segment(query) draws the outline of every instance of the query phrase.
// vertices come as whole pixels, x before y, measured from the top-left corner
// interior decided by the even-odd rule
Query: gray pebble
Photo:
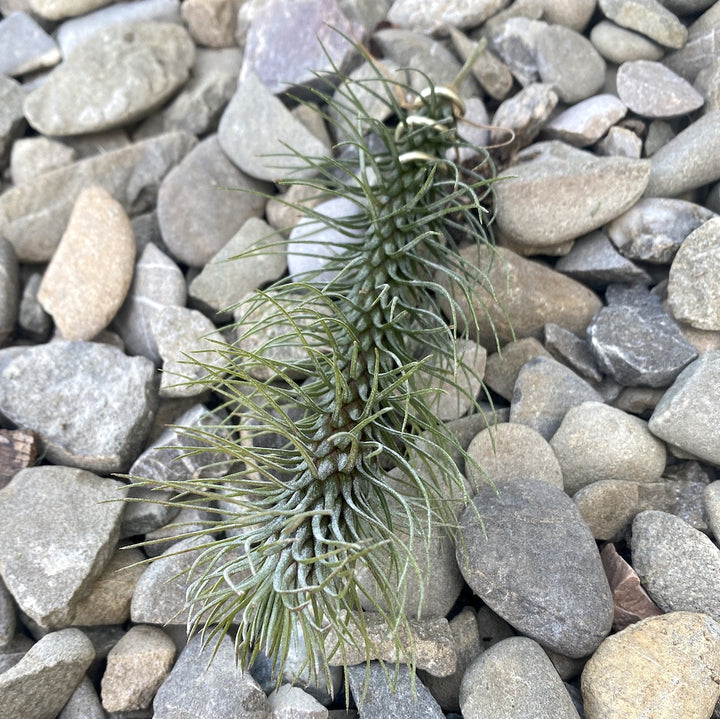
[[[208,382],[215,382],[227,363],[218,349],[225,345],[223,337],[211,320],[199,311],[177,306],[166,305],[151,317],[151,328],[163,361],[160,381],[159,396],[163,398],[176,397],[198,397],[208,390]]]
[[[592,386],[569,368],[552,358],[538,357],[526,363],[520,371],[514,389],[511,406],[510,421],[527,425],[536,430],[548,441],[554,435],[568,410],[572,407],[587,401],[602,402],[602,398]]]
[[[23,612],[44,628],[63,627],[72,616],[78,602],[89,589],[114,552],[118,536],[122,511],[122,482],[99,477],[84,470],[58,466],[39,466],[21,470],[0,493],[0,570],[7,586]],[[57,566],[63,566],[63,572],[57,573]]]
[[[697,351],[685,338],[674,320],[661,306],[658,298],[648,294],[646,301],[611,304],[598,313],[588,327],[588,337],[599,368],[623,386],[665,387],[670,385],[684,368],[697,357]]]
[[[56,43],[28,13],[20,11],[9,14],[0,21],[0,74],[10,76],[20,76],[57,65],[61,58],[60,51]]]
[[[640,267],[636,265],[630,260],[621,255],[605,234],[598,230],[576,240],[570,252],[556,262],[555,269],[593,288],[599,289],[606,285],[614,283],[631,283],[650,284],[650,276]]]
[[[665,612],[690,611],[704,612],[717,620],[720,615],[720,599],[717,588],[720,578],[720,550],[708,537],[679,518],[667,513],[652,510],[638,514],[633,521],[631,546],[632,564],[641,579],[643,586],[656,604]]]
[[[720,330],[720,218],[714,217],[703,224],[686,237],[677,252],[670,268],[668,284],[668,304],[674,317],[698,329],[715,331]]]
[[[704,105],[704,97],[685,80],[660,63],[647,60],[637,60],[624,63],[619,67],[616,78],[617,91],[620,98],[630,110],[644,117],[657,118],[673,117],[688,114]]]
[[[37,299],[37,295],[42,278],[41,273],[33,272],[26,278],[20,301],[18,315],[18,324],[21,335],[33,341],[43,343],[49,338],[52,327],[52,319],[44,310]]]
[[[63,143],[39,136],[18,139],[13,145],[10,163],[10,170],[13,182],[16,185],[26,182],[44,173],[70,165],[76,158],[77,153],[73,148]]]
[[[316,157],[327,155],[329,149],[302,124],[290,112],[270,91],[255,74],[249,74],[238,86],[236,91],[221,117],[218,129],[218,138],[221,148],[238,168],[248,175],[261,180],[272,181],[290,173],[301,165],[300,160],[289,153],[288,146],[303,154]]]
[[[541,4],[543,11],[542,17],[546,22],[564,26],[581,33],[587,26],[591,19],[596,8],[596,0],[541,0]]]
[[[5,166],[13,142],[22,135],[26,128],[26,122],[23,111],[24,92],[20,84],[11,78],[0,74],[0,169]]]
[[[475,288],[474,309],[479,327],[476,339],[483,346],[491,351],[513,340],[531,336],[540,337],[545,324],[553,322],[579,334],[583,333],[591,319],[601,307],[600,299],[585,287],[538,262],[526,259],[508,249],[500,247],[490,251],[482,250],[479,263],[485,270],[494,289],[492,300],[486,293],[485,287],[481,285]],[[460,253],[479,261],[476,248],[465,248]],[[466,307],[467,300],[460,296],[457,301],[462,308]]]
[[[249,673],[243,673],[237,666],[232,640],[227,637],[221,640],[212,662],[210,660],[214,647],[212,643],[203,650],[201,636],[194,636],[180,655],[168,678],[159,689],[153,703],[154,719],[226,719],[231,716],[237,719],[267,719],[269,712],[267,697]]]
[[[102,473],[125,471],[139,450],[150,427],[156,404],[154,366],[145,358],[130,358],[111,346],[87,342],[55,342],[49,344],[29,347],[0,368],[0,412],[20,426],[32,428],[39,433],[45,447],[47,459],[58,464],[67,464]],[[73,412],[68,414],[66,410],[68,401],[72,402]]]
[[[520,716],[531,716],[535,719],[580,719],[571,698],[547,654],[538,643],[527,637],[514,637],[503,640],[479,656],[466,671],[461,688],[460,703],[464,719],[515,719]]]
[[[124,303],[113,320],[112,327],[122,336],[127,354],[141,355],[159,364],[161,359],[152,329],[152,318],[165,306],[185,306],[186,288],[185,279],[179,267],[153,243],[149,243],[144,249],[135,267],[133,279]]]
[[[573,104],[590,97],[599,91],[604,84],[606,67],[605,62],[595,49],[589,40],[576,31],[561,25],[548,25],[538,34],[536,44],[536,56],[539,74],[541,81],[552,85],[561,101],[567,104]]]
[[[535,337],[526,337],[504,345],[501,350],[488,356],[486,363],[484,382],[488,387],[508,401],[512,399],[513,391],[517,377],[521,369],[529,360],[539,356],[551,358],[550,354]]]
[[[6,344],[13,336],[16,322],[18,318],[20,287],[19,268],[13,245],[0,235],[0,347]]]
[[[716,541],[720,538],[720,481],[714,481],[705,486],[703,499],[705,512],[710,530]]]
[[[30,125],[41,133],[49,135],[81,135],[126,125],[146,116],[174,94],[188,79],[195,52],[193,43],[184,27],[173,23],[150,22],[119,25],[93,34],[47,77],[44,83],[29,94],[24,102],[24,111]]]
[[[598,228],[630,208],[645,191],[650,173],[649,161],[617,157],[598,157],[555,140],[536,144],[519,153],[516,164],[509,170],[514,177],[496,185],[497,224],[503,235],[524,248],[532,248],[536,251],[546,250]]]
[[[660,197],[646,197],[639,200],[634,206],[611,222],[606,229],[607,234],[619,251],[628,259],[661,264],[670,263],[681,245],[689,234],[715,215],[712,211],[700,205],[684,200]]]
[[[590,40],[603,57],[609,61],[618,65],[628,61],[641,60],[659,61],[664,55],[665,49],[645,36],[617,25],[607,20],[603,20],[594,25],[590,33]]]
[[[645,193],[646,197],[673,197],[720,179],[720,111],[705,114],[655,152],[652,157],[652,167]]]
[[[211,317],[221,321],[232,316],[227,310],[247,295],[269,282],[278,279],[287,268],[285,245],[281,237],[262,219],[250,217],[226,244],[214,255],[189,285],[189,294],[193,301]]]
[[[2,578],[0,576],[0,652],[4,652],[6,647],[11,643],[14,637],[17,624],[17,619],[15,603]]]
[[[76,47],[85,43],[92,34],[119,25],[152,21],[180,23],[180,0],[135,0],[131,2],[119,2],[111,4],[91,12],[67,19],[60,25],[55,34],[55,38],[60,47],[63,57],[67,57]]]
[[[538,80],[537,44],[539,35],[548,27],[547,23],[520,16],[510,18],[498,23],[494,23],[486,30],[490,47],[508,67],[520,85],[524,87]]]
[[[601,155],[629,157],[639,159],[642,153],[642,139],[633,131],[627,128],[617,126],[613,126],[608,131],[607,135],[598,142],[595,147],[597,154]]]
[[[70,628],[48,634],[38,641],[17,664],[0,675],[0,695],[3,699],[0,714],[1,719],[12,719],[16,717],[26,717],[30,719],[47,719],[57,716],[82,680],[95,655],[91,642],[78,628]]]
[[[507,3],[503,0],[478,0],[470,4],[460,0],[395,0],[388,11],[387,18],[391,23],[428,34],[447,31],[448,26],[460,28],[476,27],[497,13]]]
[[[572,495],[585,485],[602,480],[629,480],[648,483],[658,481],[665,467],[666,453],[664,444],[649,431],[646,421],[594,400],[570,408],[550,441],[561,468],[566,492]]]
[[[508,160],[514,153],[530,144],[538,135],[551,115],[558,102],[558,97],[552,85],[534,82],[528,85],[502,102],[495,113],[489,142],[499,146],[495,151],[501,159]]]
[[[537,431],[523,424],[510,422],[498,424],[491,429],[486,429],[477,434],[470,444],[467,450],[471,463],[466,464],[466,474],[473,488],[478,489],[487,481],[493,482],[517,479],[535,479],[548,482],[561,489],[563,488],[563,475],[557,459],[550,445]]]
[[[328,710],[311,695],[300,688],[285,684],[273,690],[268,697],[268,701],[272,717],[279,719],[328,719]]]
[[[687,29],[674,14],[669,11],[657,0],[598,0],[599,7],[607,18],[619,25],[636,31],[648,37],[663,46],[671,48],[681,48],[685,44],[688,33]]]
[[[656,435],[667,442],[713,465],[720,465],[720,410],[716,401],[720,385],[720,351],[709,351],[697,359],[681,372],[673,384],[665,393],[655,409],[649,421],[649,428]]]
[[[613,601],[595,541],[572,500],[561,490],[545,482],[529,480],[506,480],[480,490],[461,517],[462,541],[458,541],[458,563],[470,587],[490,607],[520,632],[559,653],[572,657],[580,657],[591,653],[609,632],[612,624]]]
[[[385,719],[389,716],[399,719],[446,719],[439,705],[419,679],[411,680],[408,668],[404,665],[399,665],[395,676],[395,669],[390,667],[389,675],[378,662],[371,662],[369,668],[364,665],[348,667],[347,676],[352,695],[359,707],[359,719]]]
[[[682,48],[668,55],[665,59],[665,64],[690,82],[694,82],[699,72],[703,69],[711,65],[716,55],[715,49],[720,33],[720,8],[715,4],[689,26],[687,40]]]
[[[698,74],[693,86],[705,99],[704,112],[716,111],[720,110],[720,58],[713,61],[708,67],[702,69]]]
[[[194,267],[202,267],[226,244],[249,217],[256,217],[262,214],[265,202],[262,195],[269,187],[237,169],[221,149],[222,140],[214,135],[199,143],[163,180],[158,193],[158,219],[165,244],[176,260]]]
[[[242,54],[239,48],[226,48],[218,49],[198,48],[190,79],[181,91],[161,113],[163,130],[167,131],[180,130],[203,136],[216,131],[220,118],[236,89],[238,73],[242,64]]]
[[[81,681],[64,707],[56,719],[105,719],[105,713],[97,693],[90,679],[86,676]]]
[[[120,202],[131,216],[153,208],[158,187],[163,177],[196,143],[195,138],[187,133],[173,132],[81,160],[67,167],[43,174],[24,184],[12,187],[0,196],[0,233],[12,242],[20,262],[45,262],[50,259],[66,227],[76,198],[84,188],[94,184],[103,187]]]
[[[625,116],[627,109],[623,103],[617,97],[607,94],[600,94],[583,100],[555,116],[544,126],[543,131],[545,137],[562,140],[577,147],[584,147],[593,144],[606,134],[611,127]]]

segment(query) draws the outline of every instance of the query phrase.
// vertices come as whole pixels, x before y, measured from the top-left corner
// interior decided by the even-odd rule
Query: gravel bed
[[[709,0],[196,0],[0,0],[0,719],[341,719],[428,719],[720,718],[720,2]],[[367,70],[342,34],[364,41],[391,76],[415,67],[438,84],[450,83],[479,41],[487,44],[460,89],[468,104],[462,131],[490,150],[504,180],[496,184],[495,229],[500,259],[490,273],[498,295],[466,348],[495,405],[488,420],[450,394],[437,409],[495,485],[467,470],[475,504],[459,516],[461,543],[441,538],[432,546],[422,614],[409,624],[417,649],[418,677],[401,667],[392,692],[380,662],[332,670],[323,682],[303,674],[304,643],[294,645],[279,688],[271,657],[261,654],[249,674],[237,670],[231,639],[223,640],[211,665],[198,637],[186,637],[185,571],[202,550],[171,525],[200,526],[207,516],[168,505],[116,501],[148,494],[120,477],[126,474],[178,481],[232,471],[232,465],[195,451],[175,425],[211,430],[218,423],[212,395],[201,385],[176,381],[179,373],[202,381],[205,370],[185,364],[186,355],[203,352],[207,364],[220,363],[217,341],[232,340],[230,305],[276,279],[322,266],[323,232],[309,258],[289,249],[227,262],[273,230],[293,226],[302,218],[263,194],[279,195],[277,156],[287,145],[311,155],[328,154],[337,140],[318,116],[284,96],[333,64],[361,78]],[[386,625],[370,623],[380,659],[394,659]],[[335,200],[321,210],[330,215],[349,211]],[[163,561],[137,564],[167,552]]]

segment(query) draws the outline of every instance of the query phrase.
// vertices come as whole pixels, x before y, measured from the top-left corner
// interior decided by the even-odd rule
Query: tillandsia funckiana
[[[207,366],[207,382],[225,413],[221,431],[200,434],[204,442],[237,461],[232,474],[162,485],[178,493],[173,503],[206,509],[216,518],[195,534],[199,553],[187,582],[191,627],[210,641],[231,634],[242,666],[249,666],[261,650],[282,666],[296,637],[303,637],[311,672],[326,671],[329,664],[346,664],[350,655],[375,656],[368,632],[369,613],[386,623],[397,642],[397,661],[415,666],[405,605],[408,577],[426,573],[429,544],[438,531],[453,533],[459,504],[469,497],[456,460],[463,451],[438,414],[438,394],[449,386],[477,401],[466,380],[473,372],[458,350],[476,326],[474,287],[487,284],[490,211],[494,171],[487,153],[463,140],[457,128],[466,106],[456,88],[436,86],[421,73],[407,71],[408,84],[389,79],[381,63],[366,55],[372,77],[353,81],[345,77],[312,91],[326,121],[340,128],[333,157],[301,157],[307,171],[283,180],[281,184],[303,184],[319,198],[345,198],[353,209],[346,217],[332,217],[303,205],[308,231],[294,242],[295,252],[314,254],[312,227],[333,228],[339,238],[319,269],[282,280],[242,300],[235,309],[237,341],[218,347],[225,364]],[[284,251],[284,242],[267,240],[249,253]],[[365,97],[384,107],[383,120],[365,110]],[[468,245],[479,249],[475,258],[458,250]]]

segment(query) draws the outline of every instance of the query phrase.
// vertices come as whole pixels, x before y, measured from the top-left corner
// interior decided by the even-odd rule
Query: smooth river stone
[[[663,6],[658,0],[599,0],[599,6],[605,16],[619,25],[638,32],[666,47],[675,48],[680,48],[685,44],[688,34],[687,29],[677,17]]]
[[[70,340],[90,340],[110,323],[124,301],[133,276],[135,253],[134,237],[130,221],[122,205],[101,187],[91,187],[81,192],[76,201],[66,230],[46,270],[38,291],[38,299],[43,308],[52,316],[63,337]]]
[[[87,134],[125,125],[145,117],[171,97],[188,79],[195,55],[194,44],[184,27],[175,23],[151,23],[117,25],[92,35],[54,70],[42,84],[27,96],[24,106],[25,114],[31,126],[41,134],[61,136]]]
[[[669,307],[674,317],[699,329],[714,331],[720,330],[720,218],[716,217],[709,220],[695,230],[683,241],[671,265],[667,290]]]
[[[513,478],[482,488],[461,516],[461,538],[458,542],[458,564],[472,590],[494,611],[518,630],[551,650],[570,657],[582,657],[592,653],[610,631],[613,619],[613,600],[595,541],[572,500],[561,490],[544,481]]]
[[[516,339],[542,336],[545,323],[554,323],[578,335],[584,335],[587,326],[602,306],[600,299],[588,288],[538,262],[524,258],[509,249],[499,247],[492,250],[482,250],[480,259],[475,246],[460,250],[466,260],[477,263],[487,274],[488,281],[493,288],[493,295],[482,284],[473,288],[474,308],[479,328],[474,338],[490,352]],[[466,315],[470,316],[466,298],[456,293],[456,299]]]
[[[616,80],[618,96],[630,110],[644,117],[655,118],[673,117],[688,114],[704,105],[704,97],[681,77],[660,63],[646,60],[638,60],[622,64],[618,70]]]
[[[631,717],[651,717],[655,719],[709,719],[720,694],[720,625],[707,615],[690,612],[675,612],[647,618],[606,639],[590,659],[583,670],[581,684],[586,719],[627,719]]]
[[[703,115],[654,153],[651,159],[652,166],[645,193],[646,197],[674,197],[720,179],[720,110]]]
[[[720,622],[720,594],[717,589],[720,584],[720,550],[707,535],[696,529],[679,517],[662,511],[650,510],[639,513],[633,520],[631,545],[632,565],[640,578],[643,586],[656,604],[665,612],[680,611],[692,611],[703,612]]]
[[[588,152],[571,147],[558,141],[533,144],[518,154],[518,163],[507,169],[508,179],[495,185],[496,198],[497,224],[502,234],[518,245],[539,252],[577,238],[605,224],[630,208],[644,192],[650,175],[650,161],[621,157],[598,157]]]

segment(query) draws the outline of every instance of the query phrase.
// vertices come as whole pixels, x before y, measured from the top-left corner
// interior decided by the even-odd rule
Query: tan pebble
[[[586,719],[628,719],[636,717],[651,717],[655,719],[709,719],[720,694],[720,625],[707,615],[693,612],[676,612],[645,619],[604,640],[586,665],[582,675],[581,685]]]
[[[135,243],[130,221],[123,207],[105,190],[99,187],[91,187],[82,191],[76,201],[66,229],[45,273],[38,292],[38,299],[43,308],[51,315],[63,337],[70,340],[90,340],[109,324],[122,304],[131,283],[135,257]]]

